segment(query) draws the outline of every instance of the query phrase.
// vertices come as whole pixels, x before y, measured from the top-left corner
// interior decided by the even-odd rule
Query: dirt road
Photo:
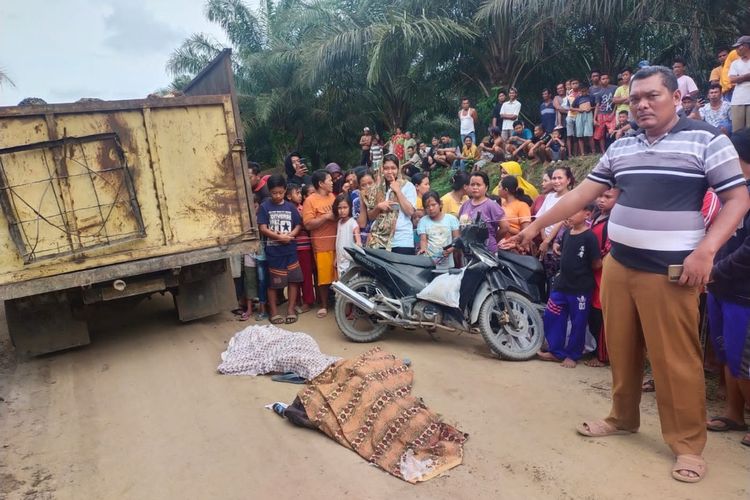
[[[300,386],[273,382],[267,377],[227,377],[214,372],[229,337],[244,326],[228,314],[182,326],[176,322],[169,297],[149,301],[128,312],[101,311],[89,347],[16,363],[6,356],[0,370],[0,499],[146,499],[351,498],[360,499],[425,498],[534,498],[597,499],[620,498],[748,498],[750,494],[750,450],[739,445],[740,434],[710,435],[706,456],[709,463],[708,478],[696,486],[678,483],[670,478],[671,455],[660,437],[653,393],[644,395],[642,431],[637,435],[597,440],[578,437],[572,427],[584,417],[603,416],[608,409],[609,371],[584,367],[569,370],[544,362],[509,363],[492,358],[479,337],[440,334],[438,343],[423,333],[393,332],[381,345],[384,349],[412,359],[415,376],[414,392],[448,421],[471,435],[465,449],[464,464],[443,477],[414,486],[386,474],[321,434],[295,427],[262,407],[272,401],[291,401]],[[332,319],[317,320],[308,312],[295,328],[315,336],[323,352],[348,357],[370,348],[344,341]],[[4,331],[2,349],[9,350]]]

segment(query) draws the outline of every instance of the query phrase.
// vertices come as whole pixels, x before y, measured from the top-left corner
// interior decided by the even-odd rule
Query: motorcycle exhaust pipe
[[[344,284],[339,281],[334,281],[331,286],[335,292],[344,296],[352,302],[358,307],[367,313],[372,314],[376,312],[376,304],[356,292]]]

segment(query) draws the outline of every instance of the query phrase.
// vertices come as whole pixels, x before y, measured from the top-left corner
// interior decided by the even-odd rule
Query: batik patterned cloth
[[[463,444],[468,436],[444,422],[411,393],[414,372],[395,356],[376,348],[357,357],[337,362],[309,383],[298,395],[310,420],[325,434],[391,474],[412,483],[424,481],[435,477],[460,464],[463,457]]]
[[[225,352],[221,354],[222,362],[217,369],[219,373],[233,375],[256,375],[277,372],[283,373],[293,372],[308,380],[315,378],[332,364],[342,358],[323,355],[314,339],[308,335],[300,332],[292,332],[270,325],[252,325],[234,335],[230,341]]]

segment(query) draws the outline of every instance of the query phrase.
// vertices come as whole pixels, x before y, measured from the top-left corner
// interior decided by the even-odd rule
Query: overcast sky
[[[225,42],[220,28],[206,20],[203,0],[0,0],[0,67],[16,85],[3,84],[0,88],[0,106],[15,105],[24,97],[39,97],[49,102],[71,102],[85,96],[106,99],[142,98],[156,90],[167,86],[171,80],[164,67],[170,54],[186,37],[195,32],[207,33]],[[257,0],[250,0],[249,5],[257,4]]]

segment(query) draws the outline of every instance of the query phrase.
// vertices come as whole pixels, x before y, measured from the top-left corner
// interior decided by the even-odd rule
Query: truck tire
[[[481,334],[492,351],[504,359],[521,361],[533,358],[541,348],[544,340],[544,335],[542,318],[534,304],[525,297],[515,292],[505,292],[511,310],[509,314],[514,314],[519,324],[518,330],[514,330],[508,321],[502,317],[505,315],[504,304],[500,297],[500,293],[491,294],[486,297],[481,307],[478,321]]]
[[[334,307],[335,319],[340,330],[349,340],[359,343],[373,342],[379,339],[389,326],[380,322],[357,307],[343,296],[337,294]],[[360,275],[353,278],[346,286],[370,299],[374,294],[376,289],[386,296],[390,297],[388,290],[374,278]],[[360,329],[359,325],[365,325]]]

